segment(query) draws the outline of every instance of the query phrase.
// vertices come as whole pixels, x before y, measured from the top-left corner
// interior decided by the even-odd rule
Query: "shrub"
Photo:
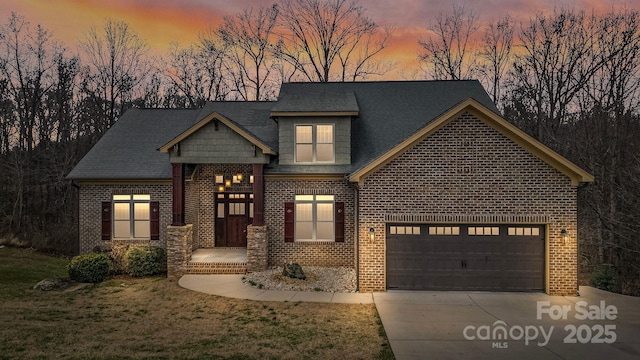
[[[107,277],[109,270],[109,257],[105,254],[87,254],[74,257],[67,266],[69,277],[73,280],[79,282],[86,282],[95,283],[103,281]]]
[[[595,269],[590,278],[590,284],[595,287],[606,291],[615,292],[620,292],[620,289],[617,275],[615,269],[611,266],[601,265]]]
[[[144,246],[140,247],[131,247],[126,251],[124,260],[126,271],[133,276],[140,277],[156,275],[166,271],[166,254],[163,248],[150,246]]]

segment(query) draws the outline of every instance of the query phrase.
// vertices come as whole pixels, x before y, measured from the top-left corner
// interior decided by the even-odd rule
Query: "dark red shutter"
[[[112,202],[102,202],[101,207],[101,218],[102,222],[101,227],[101,239],[106,241],[111,240],[111,231],[112,227],[111,223],[112,219]]]
[[[151,201],[150,204],[150,240],[159,240],[160,231],[159,220],[160,215],[159,210],[159,201]]]
[[[345,218],[344,209],[344,202],[336,202],[335,205],[335,242],[345,242],[344,232],[345,228],[344,223],[344,216]]]
[[[295,206],[295,202],[287,202],[283,205],[285,205],[285,242],[294,242],[295,232],[295,212],[294,210]]]

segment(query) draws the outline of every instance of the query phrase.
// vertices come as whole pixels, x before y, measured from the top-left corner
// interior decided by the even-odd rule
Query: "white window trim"
[[[111,220],[112,234],[112,239],[117,240],[151,240],[151,199],[149,194],[137,194],[131,195],[117,194],[112,196],[112,216]],[[129,204],[129,220],[115,220],[115,206],[119,203],[124,203]],[[147,221],[149,226],[149,236],[141,237],[135,237],[135,221]],[[136,220],[135,215],[135,204],[148,204],[149,210],[149,217],[146,219],[142,219]],[[116,237],[116,223],[129,221],[129,237]],[[128,200],[124,198],[128,196]]]
[[[336,156],[335,137],[335,124],[333,123],[321,124],[302,123],[294,125],[294,163],[299,164],[331,164],[335,163]],[[297,161],[297,147],[298,143],[297,138],[297,126],[312,126],[312,162],[307,162]],[[318,161],[317,158],[317,126],[332,126],[332,140],[331,144],[333,148],[333,159],[329,161]]]
[[[297,239],[298,230],[298,223],[299,223],[297,211],[295,212],[294,227],[294,242],[335,242],[335,195],[296,195],[295,205],[296,209],[298,204],[312,204],[312,239]],[[317,239],[317,227],[318,223],[317,212],[317,204],[332,204],[332,215],[331,228],[332,234],[329,239]],[[317,200],[318,196],[331,196],[333,200]],[[309,196],[313,198],[313,200],[298,200],[298,198],[303,196]]]

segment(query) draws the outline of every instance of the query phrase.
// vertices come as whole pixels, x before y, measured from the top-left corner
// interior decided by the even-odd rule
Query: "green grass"
[[[307,359],[394,359],[374,305],[266,302],[231,299],[194,292],[179,287],[175,280],[164,278],[140,278],[116,277],[82,290],[71,292],[33,290],[33,285],[45,278],[65,277],[67,261],[27,249],[0,248],[0,324],[11,324],[0,328],[0,359]]]
[[[24,249],[9,247],[0,248],[0,298],[12,298],[26,295],[39,281],[48,278],[59,278],[68,277],[66,266],[70,260],[62,258],[49,256],[30,249]]]

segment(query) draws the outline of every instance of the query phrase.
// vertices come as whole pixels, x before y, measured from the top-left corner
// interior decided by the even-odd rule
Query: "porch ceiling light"
[[[232,181],[230,179],[226,179],[225,182],[225,187],[229,187],[228,188],[232,186]]]
[[[225,187],[221,185],[218,187],[218,192],[223,192],[225,191]]]
[[[238,183],[239,182],[241,182],[243,178],[243,174],[242,173],[238,173],[237,176]]]

